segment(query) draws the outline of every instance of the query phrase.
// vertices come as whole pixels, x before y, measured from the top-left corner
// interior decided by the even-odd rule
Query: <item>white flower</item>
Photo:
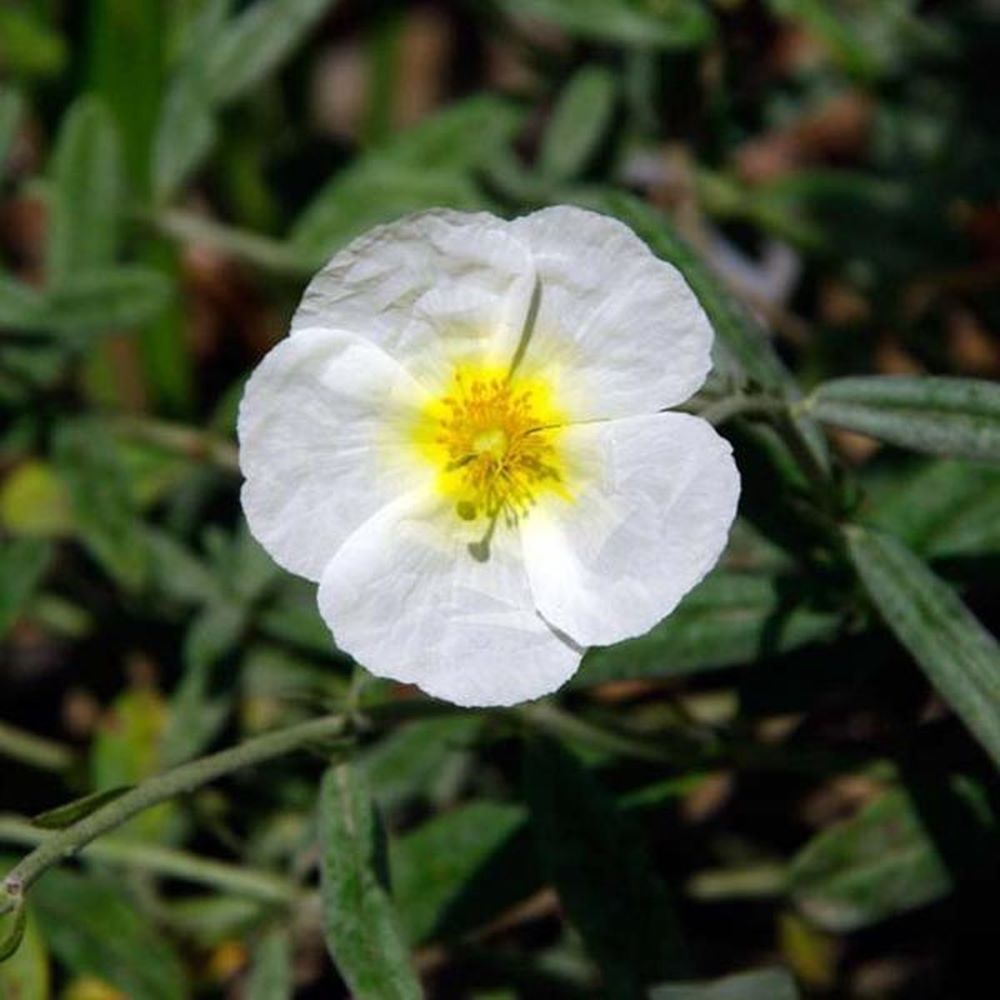
[[[268,354],[248,382],[238,418],[244,507],[253,534],[281,566],[319,583],[318,605],[339,646],[377,675],[417,684],[428,693],[464,705],[506,705],[551,693],[576,671],[584,648],[643,634],[669,613],[718,560],[735,513],[740,483],[729,445],[702,419],[661,409],[681,403],[700,387],[710,367],[711,327],[677,269],[658,259],[625,225],[599,214],[558,206],[509,222],[488,215],[438,211],[415,215],[373,230],[336,255],[309,285],[287,338]]]

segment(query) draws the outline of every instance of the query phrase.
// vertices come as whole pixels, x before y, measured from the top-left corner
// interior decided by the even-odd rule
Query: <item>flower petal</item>
[[[609,217],[574,207],[557,206],[514,220],[510,231],[530,247],[540,282],[536,316],[526,356],[532,367],[552,368],[559,380],[559,393],[576,419],[607,418],[651,412],[683,402],[700,387],[711,366],[712,329],[704,312],[677,268],[657,258],[627,226]]]
[[[314,329],[298,337],[284,339],[265,357],[248,382],[239,412],[240,465],[245,478],[241,500],[253,535],[282,567],[316,581],[347,536],[389,501],[424,480],[428,473],[417,466],[405,446],[405,428],[424,401],[423,391],[398,364],[371,343],[348,333]]]
[[[509,224],[487,213],[467,213],[439,210],[409,216],[368,232],[337,253],[309,285],[293,321],[292,332],[315,327],[346,329],[373,341],[430,387],[445,383],[455,362],[473,355],[484,361],[510,359],[521,335],[536,280],[530,251],[511,234]]]
[[[428,492],[417,492],[387,507],[356,532],[339,551],[323,574],[318,597],[320,610],[339,646],[376,675],[418,685],[427,693],[464,706],[507,705],[539,697],[556,689],[576,671],[582,652],[558,636],[535,612],[515,530],[499,527],[488,545],[488,558],[475,558],[469,548],[472,535],[455,530],[455,511]]]
[[[729,445],[706,421],[683,413],[662,413],[567,427],[562,438],[575,469],[572,500],[538,505],[522,522],[521,531],[528,573],[537,608],[548,621],[581,645],[604,645],[642,634],[667,615],[716,562],[725,545],[739,496],[739,478]]]

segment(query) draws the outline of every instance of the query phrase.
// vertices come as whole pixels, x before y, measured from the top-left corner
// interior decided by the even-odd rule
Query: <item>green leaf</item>
[[[124,172],[120,142],[115,123],[103,101],[89,95],[77,99],[61,123],[51,166],[51,192],[47,263],[48,287],[57,288],[70,278],[105,270],[115,260],[123,196]]]
[[[380,876],[383,834],[369,793],[360,771],[347,764],[332,766],[323,777],[319,802],[319,823],[321,850],[321,889],[324,927],[328,949],[354,996],[361,1000],[389,1000],[422,996],[385,882]]]
[[[138,265],[131,265],[69,277],[47,296],[44,309],[35,322],[34,329],[38,331],[52,331],[72,336],[112,333],[140,326],[160,315],[171,301],[173,290],[168,278],[155,269]]]
[[[942,697],[949,703],[997,764],[1000,764],[1000,647],[949,586],[939,579],[921,560],[891,536],[851,526],[846,533],[849,555],[874,605],[901,643],[907,648]]]
[[[32,824],[43,829],[58,830],[72,825],[108,803],[118,798],[134,786],[124,785],[92,793],[66,804],[39,814],[32,819]]]
[[[334,5],[335,0],[258,0],[230,23],[208,56],[205,68],[205,78],[209,94],[219,103],[230,101],[248,92],[273,72],[298,46],[323,15]]]
[[[203,81],[194,71],[182,71],[167,91],[154,139],[151,168],[153,193],[157,201],[162,202],[169,200],[210,153],[217,139],[218,131],[212,106]]]
[[[288,929],[279,927],[268,930],[254,943],[251,966],[245,993],[245,1000],[290,1000],[294,992],[291,963],[291,941]]]
[[[50,990],[49,957],[34,916],[29,911],[22,940],[18,949],[10,958],[0,963],[0,996],[13,1000],[49,1000]]]
[[[37,290],[0,272],[0,327],[14,329],[24,328],[30,330],[36,327],[39,321],[39,317],[44,307],[44,298]]]
[[[27,908],[23,898],[14,906],[14,910],[0,918],[0,965],[15,954],[21,945],[26,931],[27,913]]]
[[[685,971],[680,932],[665,885],[649,859],[639,830],[618,811],[612,798],[572,755],[552,741],[533,740],[526,745],[524,760],[525,787],[543,865],[555,885],[567,915],[580,932],[587,949],[601,968],[607,994],[623,1000],[644,997],[647,986]]]
[[[610,126],[616,98],[616,78],[605,68],[598,66],[587,66],[577,72],[562,91],[542,140],[537,166],[552,181],[565,181],[577,176],[585,170]]]
[[[391,855],[396,905],[410,941],[416,945],[430,939],[453,939],[481,926],[540,887],[540,880],[527,833],[527,813],[521,806],[487,801],[477,801],[457,807],[430,820],[393,844]]]
[[[329,181],[300,216],[291,232],[291,250],[319,262],[349,239],[376,224],[390,221],[409,212],[436,207],[471,209],[488,207],[485,197],[473,180],[473,170],[487,163],[510,141],[522,118],[512,104],[492,96],[472,97],[448,108],[361,158]]]
[[[6,4],[0,7],[0,63],[6,72],[15,77],[39,77],[54,76],[61,71],[66,61],[66,46],[62,38],[43,22],[39,15],[22,7]]]
[[[189,995],[183,966],[164,936],[150,924],[136,904],[111,883],[63,869],[56,869],[48,872],[31,890],[33,904],[42,935],[59,961],[76,975],[92,975],[108,982],[130,997],[141,997],[145,1000],[185,1000]]]
[[[194,621],[186,633],[183,649],[184,672],[172,697],[163,746],[164,764],[173,766],[193,757],[204,750],[219,733],[232,707],[234,693],[231,685],[224,682],[222,667],[227,657],[234,653],[247,625],[246,610],[227,601],[217,601],[207,606]]]
[[[0,176],[9,151],[17,135],[25,110],[25,103],[22,95],[19,91],[7,86],[0,86]]]
[[[49,463],[33,460],[22,463],[9,473],[0,486],[0,524],[14,535],[38,538],[55,538],[71,534],[76,527],[67,490]]]
[[[82,420],[62,424],[55,434],[54,455],[57,470],[69,493],[76,525],[82,540],[92,554],[126,590],[136,590],[145,582],[149,562],[145,539],[127,478],[118,460],[113,440],[98,420]]]
[[[51,544],[43,539],[23,538],[0,543],[0,640],[5,636],[37,589],[49,564],[52,552]]]
[[[896,445],[933,454],[986,461],[1000,461],[1000,386],[992,382],[951,377],[861,376],[833,380],[822,384],[810,395],[805,405],[809,413],[823,422],[872,436]]]
[[[671,615],[645,635],[609,647],[592,649],[586,654],[581,670],[572,683],[578,687],[612,680],[674,676],[754,661],[764,656],[786,652],[805,644],[832,638],[839,628],[838,616],[805,607],[795,592],[794,580],[783,581],[780,577],[717,570],[686,596]]]
[[[868,484],[867,492],[872,501],[872,508],[867,517],[872,526],[886,531],[898,538],[919,554],[932,558],[949,558],[959,556],[978,556],[1000,552],[1000,468],[957,460],[920,461],[920,465],[887,483]]]
[[[897,787],[886,792],[851,817],[823,830],[805,845],[793,860],[788,873],[788,887],[798,906],[816,925],[841,934],[866,927],[948,895],[954,884],[954,875],[931,835],[927,823],[909,790]],[[966,779],[953,779],[944,820],[957,830],[961,863],[971,869],[976,862],[988,866],[994,849],[995,819],[991,816],[983,790]]]
[[[704,5],[697,0],[637,0],[625,4],[619,0],[501,0],[502,6],[511,14],[551,21],[568,32],[604,43],[666,48],[698,46],[711,37],[714,31],[714,21]]]
[[[794,979],[790,973],[781,969],[767,969],[733,975],[708,983],[673,983],[656,986],[649,992],[649,1000],[797,1000],[799,993]]]

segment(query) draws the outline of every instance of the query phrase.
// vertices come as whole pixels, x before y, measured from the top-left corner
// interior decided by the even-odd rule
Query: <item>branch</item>
[[[192,791],[229,773],[282,755],[315,741],[343,734],[347,725],[345,715],[336,714],[302,723],[252,739],[234,748],[182,765],[150,779],[46,840],[10,871],[1,885],[6,898],[0,899],[0,916],[18,907],[26,889],[49,868],[74,855],[99,836],[120,826],[139,813],[161,802]]]

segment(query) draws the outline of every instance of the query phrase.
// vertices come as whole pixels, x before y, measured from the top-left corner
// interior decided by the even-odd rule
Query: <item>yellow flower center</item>
[[[438,468],[438,488],[455,503],[457,516],[469,521],[482,517],[513,522],[526,515],[542,492],[565,494],[565,471],[557,442],[564,419],[553,404],[551,388],[541,377],[511,378],[505,371],[485,366],[461,365],[455,370],[446,393],[427,408],[417,434],[424,453]]]

